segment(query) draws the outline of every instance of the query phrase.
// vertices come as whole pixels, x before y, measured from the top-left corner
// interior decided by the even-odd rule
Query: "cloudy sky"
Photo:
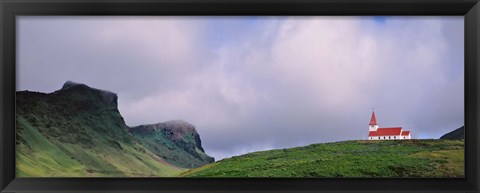
[[[119,97],[119,109],[129,126],[156,123],[174,119],[184,120],[195,125],[207,153],[219,159],[254,151],[344,140],[366,139],[370,116],[374,107],[380,127],[400,126],[411,131],[414,138],[436,138],[464,124],[464,28],[463,17],[221,17],[96,17],[18,16],[17,90],[28,90],[48,93],[60,89],[65,81],[70,80],[117,93]]]

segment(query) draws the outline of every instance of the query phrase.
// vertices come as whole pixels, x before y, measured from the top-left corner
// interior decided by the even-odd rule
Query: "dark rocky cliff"
[[[179,166],[192,168],[193,167],[197,167],[204,164],[214,162],[214,158],[206,155],[201,143],[200,136],[193,125],[187,122],[179,120],[170,121],[154,124],[146,125],[142,125],[130,128],[130,132],[146,144],[144,145],[153,152],[163,152],[165,159],[169,160],[178,164]],[[172,152],[178,151],[180,149],[188,153],[190,155],[176,155]],[[161,151],[162,147],[160,146],[167,146],[168,148]],[[188,160],[192,160],[192,156],[196,163],[189,162]]]

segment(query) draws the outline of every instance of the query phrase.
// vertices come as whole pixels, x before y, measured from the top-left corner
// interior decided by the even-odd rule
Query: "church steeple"
[[[371,119],[369,125],[372,126],[377,125],[376,119],[374,111],[372,113]]]
[[[369,125],[369,131],[377,131],[378,127],[378,126],[375,115],[374,111],[372,111],[372,114],[371,119]]]

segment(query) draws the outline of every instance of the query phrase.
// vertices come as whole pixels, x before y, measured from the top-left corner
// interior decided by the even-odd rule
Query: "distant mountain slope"
[[[16,127],[17,137],[16,142],[17,176],[21,177],[30,176],[174,176],[185,170],[176,164],[172,164],[163,158],[159,152],[153,152],[143,146],[141,141],[129,132],[129,128],[125,123],[117,108],[117,95],[112,93],[69,81],[65,83],[62,89],[49,94],[25,91],[17,92],[16,97]],[[185,154],[180,149],[179,155]]]
[[[149,125],[143,125],[130,128],[130,132],[149,150],[162,157],[169,162],[184,168],[193,168],[214,162],[214,158],[206,155],[201,145],[200,137],[194,126],[186,122],[177,120],[167,122]]]
[[[464,177],[464,141],[436,140],[390,140],[388,141],[349,141],[311,145],[302,147],[256,152],[221,160],[183,173],[182,176],[193,177]]]
[[[464,126],[461,127],[444,135],[440,137],[440,139],[457,140],[465,139],[465,137]]]

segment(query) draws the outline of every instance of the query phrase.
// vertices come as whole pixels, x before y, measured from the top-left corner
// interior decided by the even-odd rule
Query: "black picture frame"
[[[160,0],[108,0],[104,1],[80,0],[0,0],[1,33],[0,38],[0,56],[1,60],[0,74],[0,192],[123,192],[196,192],[200,193],[247,192],[473,192],[479,192],[479,121],[479,102],[480,8],[479,0],[297,0]],[[23,15],[433,15],[464,15],[465,28],[465,178],[294,178],[15,178],[15,88],[16,84],[15,63],[16,16]]]

